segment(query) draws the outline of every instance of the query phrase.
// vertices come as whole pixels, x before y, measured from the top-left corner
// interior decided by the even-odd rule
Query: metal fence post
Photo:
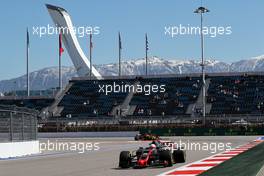
[[[34,140],[36,140],[37,139],[38,127],[37,123],[38,125],[37,121],[37,117],[34,116],[34,123],[35,121],[34,126],[34,130],[35,128],[34,133],[35,131]]]
[[[9,138],[10,136],[10,141],[13,141],[13,124],[12,120],[13,122],[12,118],[13,120],[12,115],[12,110],[10,113],[9,123],[10,121],[9,126],[10,135]]]
[[[33,140],[34,136],[33,138],[34,135],[33,134],[33,122],[31,114],[29,117],[30,117],[30,140]]]
[[[24,141],[24,113],[22,113],[22,126],[21,124],[22,128],[22,141]]]

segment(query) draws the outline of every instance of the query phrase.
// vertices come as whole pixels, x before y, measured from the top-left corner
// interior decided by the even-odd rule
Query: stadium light
[[[204,43],[203,26],[203,14],[209,12],[209,10],[204,7],[200,6],[202,7],[200,7],[193,12],[199,14],[200,14],[200,28],[201,44],[201,60],[202,76],[202,88],[203,102],[202,100],[203,108],[203,124],[206,125],[206,96],[205,83],[206,85],[205,80],[205,71],[204,66],[205,68],[204,53]]]

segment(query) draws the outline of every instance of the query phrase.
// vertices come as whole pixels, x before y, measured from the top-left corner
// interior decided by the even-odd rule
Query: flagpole
[[[92,34],[90,34],[90,76],[89,74],[90,77],[90,81],[92,78]]]
[[[121,45],[121,40],[120,31],[119,33],[119,77],[121,77],[121,50],[122,46]]]
[[[62,53],[61,48],[61,35],[62,35],[60,31],[59,38],[59,90],[62,90],[62,80],[61,65],[61,51]]]
[[[146,73],[145,73],[147,77],[148,73],[148,67],[147,69],[148,65],[148,41],[147,34],[146,32],[145,39],[145,60],[146,58],[145,69]]]
[[[61,54],[59,54],[59,90],[63,89],[62,88],[62,84],[61,73]]]
[[[27,73],[27,96],[30,96],[29,79],[29,36],[28,27],[27,30],[27,49],[26,53],[27,67],[26,65],[27,69],[26,67]]]

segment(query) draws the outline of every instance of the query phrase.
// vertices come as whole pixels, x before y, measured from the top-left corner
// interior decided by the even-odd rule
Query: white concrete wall
[[[40,153],[39,145],[39,141],[25,141],[21,142],[16,142],[0,143],[0,159],[11,158],[15,157],[19,157],[33,154],[37,154]]]

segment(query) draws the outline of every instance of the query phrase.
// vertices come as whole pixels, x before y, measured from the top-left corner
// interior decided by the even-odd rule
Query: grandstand
[[[176,117],[185,116],[199,117],[201,114],[201,100],[202,96],[201,89],[202,86],[200,74],[192,74],[190,75],[173,75],[153,76],[141,77],[125,76],[119,79],[118,77],[107,77],[102,80],[91,80],[88,78],[73,78],[62,92],[60,92],[54,97],[37,96],[31,97],[0,97],[0,104],[13,105],[35,109],[41,111],[48,111],[52,116],[68,118],[79,118],[84,119],[106,117]],[[220,73],[216,74],[206,74],[206,92],[207,96],[206,113],[209,115],[262,115],[264,112],[264,100],[263,96],[264,92],[264,77],[263,73]],[[144,87],[146,85],[165,85],[165,92],[151,92],[148,96],[143,92],[132,91],[130,92],[111,92],[107,94],[99,91],[101,85],[113,85],[113,83],[120,85],[140,85]]]
[[[102,80],[92,80],[85,78],[76,78],[71,80],[66,91],[64,91],[57,103],[56,114],[61,117],[80,118],[109,117],[144,117],[157,116],[161,117],[174,116],[201,116],[201,100],[202,96],[201,89],[201,78],[199,74],[193,74],[191,75],[169,75],[141,77],[123,77],[120,79],[116,77],[109,77]],[[208,115],[262,115],[264,104],[263,94],[264,84],[264,75],[261,73],[236,73],[228,74],[208,74],[206,77],[206,88],[207,100],[206,111]],[[149,95],[145,95],[144,92],[112,92],[107,95],[103,92],[99,92],[99,85],[110,85],[114,83],[118,84],[139,85],[165,85],[166,92],[153,92]]]
[[[257,74],[240,74],[242,75],[228,76],[224,76],[212,77],[208,92],[207,102],[212,103],[212,108],[210,112],[212,114],[223,114],[221,113],[228,114],[263,114],[263,105],[264,101],[263,97],[264,79],[263,75]]]
[[[186,108],[190,103],[194,103],[198,96],[201,85],[198,78],[178,77],[168,77],[163,79],[157,78],[137,78],[115,79],[97,80],[72,80],[73,85],[66,93],[59,105],[64,108],[61,113],[62,116],[81,117],[108,116],[114,116],[118,115],[125,116],[147,116],[152,115],[156,116],[167,115],[178,115],[185,114]],[[110,85],[114,82],[119,85],[121,84],[132,85],[137,84],[142,86],[149,85],[166,85],[166,91],[162,93],[153,93],[149,95],[145,95],[144,92],[136,93],[138,92],[128,93],[121,92],[117,93],[113,92],[108,95],[99,92],[99,85]]]

